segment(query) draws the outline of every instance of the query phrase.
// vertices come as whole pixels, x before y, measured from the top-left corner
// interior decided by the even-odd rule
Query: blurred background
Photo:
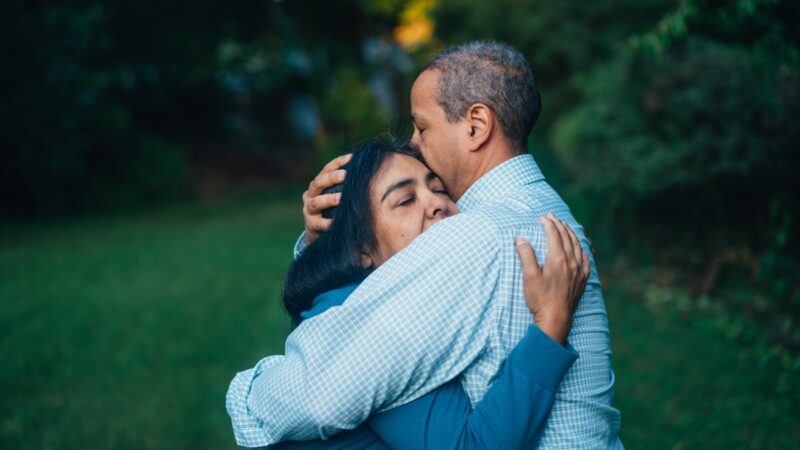
[[[300,193],[323,163],[363,138],[382,132],[409,133],[408,91],[420,67],[434,52],[468,40],[492,38],[514,45],[532,62],[543,97],[543,113],[530,138],[530,150],[593,238],[609,311],[617,381],[615,405],[622,411],[622,439],[627,448],[796,448],[800,439],[800,258],[798,254],[798,145],[800,134],[800,3],[786,0],[495,0],[408,0],[131,2],[127,1],[40,2],[9,0],[0,18],[4,63],[0,68],[0,356],[0,447],[12,449],[133,448],[140,449],[235,448],[223,398],[231,377],[266,354],[280,352],[290,325],[280,303],[280,284],[302,225]]]

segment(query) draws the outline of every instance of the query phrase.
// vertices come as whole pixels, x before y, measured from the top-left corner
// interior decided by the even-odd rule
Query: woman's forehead
[[[394,153],[385,160],[376,175],[374,181],[376,185],[392,183],[394,180],[404,178],[425,178],[430,171],[430,169],[417,159],[411,156],[398,153]]]

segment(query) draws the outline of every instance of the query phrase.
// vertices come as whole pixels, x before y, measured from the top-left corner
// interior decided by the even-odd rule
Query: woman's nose
[[[447,206],[447,202],[444,196],[436,194],[431,192],[429,195],[429,202],[427,208],[427,214],[430,219],[441,218],[445,216]]]

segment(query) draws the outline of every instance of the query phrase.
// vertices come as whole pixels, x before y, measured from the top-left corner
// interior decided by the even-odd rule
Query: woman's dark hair
[[[363,268],[361,264],[361,253],[375,248],[377,244],[373,228],[373,219],[370,198],[370,188],[372,179],[391,155],[399,153],[419,158],[419,153],[406,142],[389,136],[383,136],[366,140],[355,147],[351,160],[343,167],[347,172],[344,183],[328,188],[325,193],[343,192],[338,206],[323,211],[323,217],[333,219],[331,227],[306,248],[290,267],[284,285],[283,302],[296,325],[301,320],[300,313],[311,308],[314,300],[320,294],[361,280],[371,272],[373,268]]]

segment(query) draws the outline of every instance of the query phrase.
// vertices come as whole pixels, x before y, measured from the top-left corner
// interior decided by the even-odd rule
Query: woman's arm
[[[428,449],[529,448],[538,441],[544,423],[554,402],[554,393],[561,379],[578,355],[573,350],[562,347],[547,336],[535,325],[531,325],[527,333],[509,356],[498,380],[474,410],[458,379],[452,380],[428,394],[407,404],[373,416],[364,424],[355,429],[337,434],[328,440],[288,441],[268,447],[277,450],[384,449]]]
[[[564,348],[542,333],[535,325],[531,325],[529,332],[511,353],[498,380],[476,406],[474,410],[458,379],[451,381],[419,399],[394,409],[372,416],[365,424],[390,447],[397,449],[502,449],[530,448],[535,446],[554,401],[556,387],[577,356],[573,350]]]
[[[548,236],[548,262],[540,268],[528,243],[518,242],[517,247],[523,264],[526,300],[542,329],[532,324],[527,333],[511,352],[497,381],[473,410],[468,397],[457,379],[410,403],[373,416],[365,424],[390,447],[398,449],[445,449],[532,448],[537,443],[554,401],[557,386],[578,355],[575,351],[555,341],[565,339],[571,325],[571,318],[586,282],[589,270],[588,262],[579,246],[572,246],[574,236],[567,226],[553,218],[544,223]]]
[[[341,432],[326,440],[318,439],[306,441],[286,441],[266,447],[261,450],[372,450],[390,450],[390,448],[370,429],[363,424],[355,429]]]

